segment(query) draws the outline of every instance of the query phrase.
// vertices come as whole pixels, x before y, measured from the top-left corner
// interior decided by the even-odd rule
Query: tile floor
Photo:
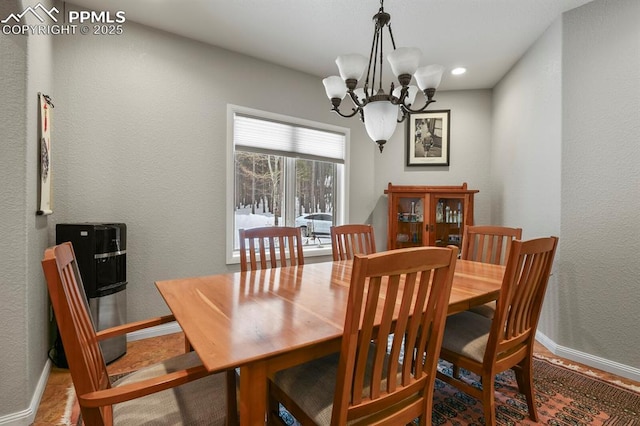
[[[170,357],[185,353],[184,336],[181,332],[168,335],[131,342],[127,343],[127,351],[125,355],[109,364],[107,368],[110,375],[132,371]],[[72,385],[71,377],[68,369],[52,367],[48,381],[34,421],[33,426],[58,425],[64,415],[67,398],[67,391]]]
[[[173,356],[184,353],[184,335],[180,333],[167,335],[128,343],[127,352],[124,356],[107,366],[110,375],[131,371]],[[33,426],[58,425],[64,414],[68,390],[73,384],[68,370],[53,367],[34,422]],[[618,380],[624,383],[639,386],[639,383],[568,361],[568,364],[577,365],[585,369],[595,372],[605,380]],[[540,344],[536,344],[535,351],[539,354],[552,358],[559,359]]]

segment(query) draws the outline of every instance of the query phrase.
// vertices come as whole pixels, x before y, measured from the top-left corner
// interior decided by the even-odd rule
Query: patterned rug
[[[496,376],[496,399],[497,423],[501,425],[527,425],[542,424],[556,426],[592,426],[596,425],[619,426],[640,426],[640,389],[621,386],[575,370],[538,356],[534,361],[534,382],[539,423],[531,421],[528,415],[526,400],[523,395],[518,393],[514,373],[510,370]],[[436,389],[434,395],[434,409],[432,420],[433,425],[485,425],[482,406],[479,401],[436,379]],[[481,387],[477,376],[464,370],[460,370],[464,378],[474,386]],[[281,416],[287,425],[295,425],[299,424],[289,413],[282,409]],[[447,374],[451,374],[451,366],[442,361],[438,368]]]
[[[527,425],[542,424],[554,426],[640,426],[640,387],[613,383],[601,379],[595,374],[588,374],[568,365],[562,365],[557,361],[536,355],[534,362],[534,381],[539,419],[539,424],[529,420],[525,397],[518,393],[514,374],[510,370],[496,376],[496,397],[497,422],[501,425]],[[434,395],[434,411],[432,417],[433,425],[445,425],[460,426],[467,425],[480,426],[485,424],[481,402],[436,379],[436,389]],[[70,415],[61,424],[72,426],[81,426],[82,422],[74,391],[70,389],[71,406]],[[481,387],[477,377],[464,370],[460,370],[464,377],[476,387]],[[281,416],[287,425],[296,425],[300,424],[287,412],[281,409]],[[451,366],[442,361],[438,367],[447,374],[451,374]],[[111,377],[112,381],[125,374]]]

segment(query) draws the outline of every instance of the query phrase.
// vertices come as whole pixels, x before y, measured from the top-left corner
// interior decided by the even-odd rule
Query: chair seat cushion
[[[446,322],[445,331],[443,339],[442,348],[452,352],[457,353],[481,363],[482,363],[486,348],[491,327],[492,320],[484,316],[466,311],[448,317]]]
[[[278,372],[273,379],[274,383],[292,399],[299,407],[303,411],[319,425],[329,425],[331,421],[334,394],[336,383],[339,358],[341,354],[337,353]]]
[[[496,303],[497,302],[493,301],[485,304],[473,307],[469,309],[469,311],[486,317],[492,320],[495,314],[496,307]]]
[[[275,376],[273,380],[274,384],[287,394],[301,410],[305,412],[317,425],[330,425],[331,421],[340,352],[331,355],[280,371]],[[371,379],[369,374],[373,360],[375,345],[371,344],[369,349],[367,374],[364,379],[365,387],[363,391],[363,396],[368,396],[367,390]],[[386,362],[383,368],[383,377],[387,377]],[[382,383],[383,388],[386,382],[386,378]],[[398,372],[402,368],[400,364]]]
[[[225,373],[219,373],[167,390],[122,403],[113,406],[114,425],[224,425],[226,420],[226,409],[227,405]],[[116,387],[191,367],[200,365],[201,362],[195,352],[189,352],[146,368],[141,369],[118,380],[112,385]]]

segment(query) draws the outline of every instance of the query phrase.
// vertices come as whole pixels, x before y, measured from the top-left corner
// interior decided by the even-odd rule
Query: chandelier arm
[[[433,100],[434,99],[426,101],[425,105],[418,109],[413,109],[408,106],[404,105],[403,106],[408,112],[415,113],[423,112],[427,107],[429,105],[437,101]]]
[[[362,103],[359,100],[357,96],[353,90],[348,90],[347,93],[351,98],[353,102],[356,106],[358,109],[362,109],[368,102],[367,103],[368,96],[365,96],[365,98]]]
[[[401,110],[402,114],[401,118],[397,120],[397,123],[400,123],[404,121],[409,114],[407,110],[403,107],[401,107]]]
[[[345,114],[340,111],[338,107],[334,106],[331,110],[335,112],[342,117],[347,118],[353,117],[355,115],[362,109],[360,108],[352,108],[352,113],[350,114]]]
[[[406,107],[405,103],[404,102],[408,96],[408,90],[409,90],[408,86],[402,86],[400,94],[401,95],[397,98],[393,96],[394,87],[394,83],[392,81],[391,85],[390,96],[389,100],[392,104],[397,105],[401,107]]]

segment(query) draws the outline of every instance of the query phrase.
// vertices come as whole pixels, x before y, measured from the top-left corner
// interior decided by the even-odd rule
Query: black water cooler
[[[127,285],[126,272],[126,225],[122,223],[79,223],[75,224],[56,224],[56,244],[69,241],[73,244],[78,266],[94,324],[97,331],[126,323],[126,289]],[[119,336],[99,342],[106,362],[110,362],[120,357],[126,353],[126,336]]]

